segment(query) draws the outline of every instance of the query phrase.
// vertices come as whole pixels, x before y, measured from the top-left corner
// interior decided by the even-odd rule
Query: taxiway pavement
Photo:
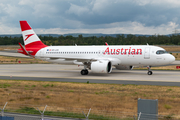
[[[87,75],[81,75],[80,72],[83,67],[79,67],[76,65],[69,65],[49,64],[1,64],[0,67],[0,79],[13,80],[24,80],[45,81],[50,81],[71,82],[85,82],[89,81],[91,83],[96,83],[117,84],[126,84],[147,85],[153,85],[174,86],[180,86],[180,71],[163,71],[155,70],[153,71],[153,75],[147,75],[147,70],[119,70],[113,69],[112,73],[108,74],[99,74],[91,73],[91,72]]]

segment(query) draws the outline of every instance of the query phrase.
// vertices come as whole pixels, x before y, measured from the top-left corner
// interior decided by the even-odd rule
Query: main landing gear
[[[81,75],[88,75],[88,73],[89,73],[87,68],[91,69],[90,68],[91,63],[89,62],[85,62],[83,63],[84,65],[84,69],[81,70]]]
[[[147,74],[150,75],[154,74],[153,73],[150,68],[151,68],[151,66],[147,66],[148,70]]]
[[[81,71],[81,75],[87,75],[89,73],[87,69],[82,69]]]

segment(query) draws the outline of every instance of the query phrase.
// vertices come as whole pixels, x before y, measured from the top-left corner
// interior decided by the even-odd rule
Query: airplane
[[[31,57],[51,62],[53,63],[68,64],[70,65],[73,64],[80,66],[84,66],[84,69],[81,70],[81,75],[86,75],[89,73],[88,69],[91,70],[91,73],[110,73],[113,71],[112,70],[113,65],[116,69],[121,70],[132,70],[134,65],[135,66],[147,66],[148,70],[147,74],[152,75],[153,73],[151,69],[152,66],[166,65],[171,63],[175,61],[175,57],[167,52],[166,51],[166,50],[160,47],[148,45],[108,45],[108,44],[100,46],[48,46],[43,43],[36,34],[30,26],[27,21],[20,21],[20,25],[23,37],[25,47],[19,43],[19,44],[21,48],[17,50],[19,51],[18,52]]]

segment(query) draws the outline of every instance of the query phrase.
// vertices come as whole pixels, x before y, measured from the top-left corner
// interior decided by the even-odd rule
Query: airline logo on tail
[[[25,35],[26,37],[25,41],[30,37],[35,34],[28,34],[30,35]]]
[[[21,44],[20,47],[22,48],[17,51],[19,52],[26,55],[30,55],[34,56],[39,50],[45,47],[48,47],[42,43],[42,42],[30,26],[27,22],[28,21],[20,21],[20,24],[23,37],[25,47],[24,48]]]

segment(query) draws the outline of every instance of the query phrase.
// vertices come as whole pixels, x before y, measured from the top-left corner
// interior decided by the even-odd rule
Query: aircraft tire
[[[147,71],[149,72],[146,74],[151,75],[154,73],[152,71]]]
[[[86,75],[89,73],[87,69],[85,69]]]
[[[88,74],[88,70],[87,69],[83,69],[82,71],[81,69],[81,75],[87,75]]]

